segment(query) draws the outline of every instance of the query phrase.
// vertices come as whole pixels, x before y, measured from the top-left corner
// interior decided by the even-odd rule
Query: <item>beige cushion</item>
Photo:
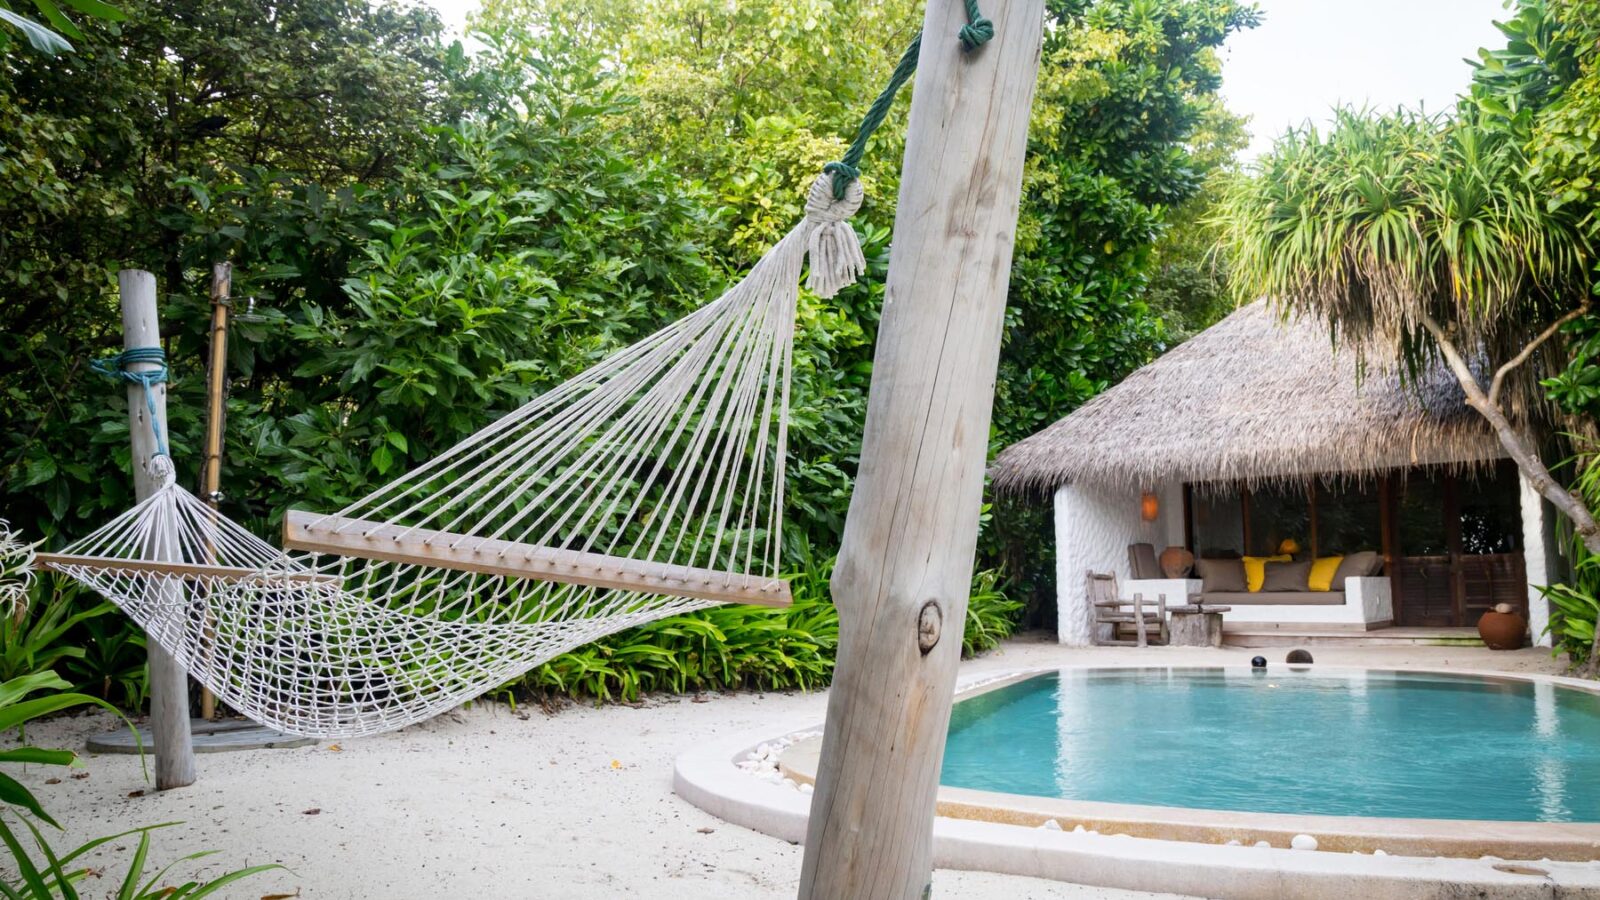
[[[1305,590],[1285,592],[1263,590],[1256,592],[1206,592],[1199,597],[1203,605],[1251,606],[1344,605],[1346,598],[1343,591],[1313,592]]]
[[[1246,592],[1245,575],[1242,560],[1201,559],[1196,562],[1196,570],[1203,583],[1202,589],[1205,593],[1220,592]]]
[[[1299,562],[1268,562],[1265,566],[1265,572],[1261,590],[1268,592],[1286,592],[1309,591],[1309,578],[1311,562],[1308,560]]]
[[[1342,591],[1346,590],[1345,579],[1349,577],[1366,577],[1375,575],[1383,569],[1383,559],[1376,551],[1361,551],[1346,555],[1337,568],[1331,583],[1331,590]]]

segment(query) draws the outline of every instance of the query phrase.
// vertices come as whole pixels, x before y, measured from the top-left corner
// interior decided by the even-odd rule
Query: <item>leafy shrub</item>
[[[824,688],[831,680],[839,628],[838,611],[830,599],[829,584],[835,560],[817,558],[807,544],[797,551],[802,564],[787,575],[794,603],[782,610],[732,604],[670,617],[585,645],[542,664],[500,692],[632,701],[651,691],[681,692],[741,688],[768,690]],[[1020,603],[1010,600],[1001,588],[1002,576],[996,569],[976,573],[963,638],[963,653],[969,656],[992,648],[1013,632]]]
[[[95,839],[63,854],[53,849],[33,819],[58,829],[62,827],[46,813],[32,792],[5,772],[0,774],[0,839],[10,852],[13,872],[0,873],[0,897],[13,900],[78,900],[77,884],[88,872],[87,868],[69,869],[73,863],[107,843],[137,834],[140,840],[115,896],[116,900],[197,900],[252,875],[283,867],[276,865],[261,865],[238,870],[206,882],[191,881],[174,887],[160,884],[174,865],[208,856],[210,852],[192,853],[145,878],[145,870],[150,847],[150,831],[177,823],[149,826]],[[85,705],[97,705],[116,711],[102,700],[66,691],[70,686],[52,671],[42,671],[4,680],[0,685],[0,734],[16,728],[20,734],[25,725],[44,716]],[[41,748],[25,744],[0,751],[0,763],[71,767],[79,764],[76,754],[70,750]],[[8,814],[16,816],[31,836],[41,862],[33,858],[9,822]]]

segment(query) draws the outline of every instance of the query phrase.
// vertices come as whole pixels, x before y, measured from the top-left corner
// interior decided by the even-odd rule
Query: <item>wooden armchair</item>
[[[1092,640],[1098,645],[1140,646],[1169,643],[1165,594],[1158,594],[1152,608],[1147,607],[1141,593],[1134,593],[1131,600],[1122,600],[1115,573],[1097,573],[1091,570],[1087,574],[1087,594],[1093,614]],[[1109,630],[1109,637],[1102,636]]]

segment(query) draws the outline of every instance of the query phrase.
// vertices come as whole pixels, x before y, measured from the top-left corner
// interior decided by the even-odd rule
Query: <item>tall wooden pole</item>
[[[157,788],[163,790],[192,784],[196,777],[190,725],[187,676],[176,660],[154,640],[148,642],[152,738],[154,749]],[[118,273],[121,296],[125,349],[161,346],[158,320],[155,277],[148,271],[124,269]],[[142,386],[130,384],[127,390],[133,474],[137,499],[143,500],[162,486],[147,468],[158,447]],[[160,426],[166,435],[166,385],[153,387],[154,404]],[[137,371],[158,368],[155,363],[132,363],[129,370]]]
[[[220,476],[225,419],[226,371],[229,320],[231,308],[231,263],[222,262],[214,264],[211,297],[212,310],[207,390],[207,408],[202,479],[202,497],[214,512],[218,510],[220,499]],[[209,689],[201,688],[201,718],[209,720],[216,718],[216,698]],[[208,620],[206,624],[208,639],[212,625]]]
[[[929,886],[935,796],[950,713],[976,543],[991,411],[1031,105],[1042,37],[1043,0],[986,0],[983,12],[995,22],[996,37],[975,53],[964,53],[955,35],[965,22],[961,0],[929,0],[910,116],[882,323],[879,331],[860,466],[831,589],[841,617],[840,640],[798,896],[820,900],[921,897]]]

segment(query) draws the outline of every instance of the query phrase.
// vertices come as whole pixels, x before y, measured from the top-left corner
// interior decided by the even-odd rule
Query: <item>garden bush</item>
[[[249,0],[127,0],[127,21],[85,23],[72,55],[0,55],[0,505],[15,523],[55,548],[132,503],[123,390],[94,376],[86,362],[119,346],[115,269],[141,267],[158,274],[171,382],[168,431],[182,481],[197,483],[211,263],[232,260],[238,311],[230,345],[223,511],[262,535],[275,535],[286,508],[338,509],[538,393],[720,293],[798,214],[805,184],[842,146],[918,24],[916,3],[651,3],[491,0],[480,18],[474,53],[444,39],[431,11],[337,0],[292,0],[272,19],[251,15]],[[1165,326],[1142,298],[1168,208],[1183,204],[1226,155],[1203,152],[1221,128],[1215,48],[1255,14],[1232,0],[1054,0],[1044,88],[1040,90],[992,440],[998,447],[1061,415],[1161,349]],[[829,301],[803,294],[795,336],[784,568],[800,580],[836,551],[857,462],[896,196],[906,103],[899,103],[873,142],[865,174],[870,198],[855,222],[868,255],[868,277]],[[644,690],[822,685],[832,665],[832,612],[820,583],[790,612],[720,608],[614,637],[534,670],[522,688],[630,697]],[[91,598],[41,580],[30,605],[72,622],[59,641],[80,651],[57,659],[80,689],[133,707],[144,699],[138,633]],[[1048,595],[1048,552],[1034,517],[1009,515],[985,528],[966,643],[978,649],[1008,632],[1017,612],[1006,593]],[[22,644],[41,618],[9,632]]]

